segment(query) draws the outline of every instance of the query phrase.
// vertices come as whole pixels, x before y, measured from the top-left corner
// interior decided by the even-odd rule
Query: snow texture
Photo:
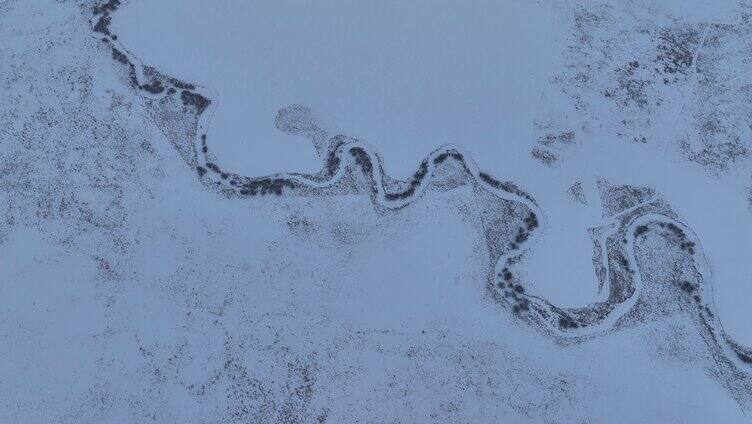
[[[186,0],[0,0],[0,322],[0,423],[398,423],[427,422],[520,423],[751,422],[752,407],[752,327],[748,326],[752,279],[752,2],[558,1],[398,2]]]

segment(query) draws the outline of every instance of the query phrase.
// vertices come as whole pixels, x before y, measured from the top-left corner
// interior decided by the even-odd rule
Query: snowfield
[[[749,422],[752,411],[752,328],[748,325],[752,278],[752,5],[744,1],[701,2],[477,1],[459,7],[454,1],[323,2],[0,0],[0,287],[0,423],[244,423],[437,422],[518,423]]]

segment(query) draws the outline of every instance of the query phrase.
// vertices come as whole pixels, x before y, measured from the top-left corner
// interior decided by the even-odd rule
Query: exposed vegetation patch
[[[532,148],[530,153],[532,157],[547,166],[553,165],[558,159],[556,155],[546,150],[535,147],[537,148]]]
[[[449,158],[462,162],[464,158],[462,154],[455,152],[445,152],[436,156],[433,161],[436,165],[440,164],[444,162]]]
[[[207,109],[211,102],[208,98],[205,97],[200,94],[192,92],[193,91],[183,90],[181,93],[181,98],[184,105],[189,106],[194,106],[198,114],[201,114]]]
[[[581,182],[577,181],[571,185],[567,191],[567,193],[573,197],[576,201],[583,205],[587,205],[588,204],[584,189]]]
[[[100,17],[94,27],[94,31],[99,32],[106,35],[110,35],[109,26],[111,23],[111,17],[107,15]]]
[[[649,201],[656,196],[655,191],[649,188],[626,185],[615,185],[606,181],[600,180],[598,186],[604,211],[607,216],[612,216],[628,210]]]
[[[656,70],[665,74],[663,82],[667,84],[674,83],[679,81],[679,76],[684,76],[688,75],[693,66],[694,54],[699,45],[700,39],[700,33],[693,27],[676,27],[661,30],[658,35],[659,43],[657,47],[658,52],[656,56],[656,62],[662,68],[656,68]]]
[[[195,90],[196,86],[190,83],[185,82],[172,77],[167,77],[167,79],[168,83],[178,89],[183,90]]]
[[[114,47],[112,49],[112,55],[113,59],[114,59],[122,64],[126,65],[130,64],[130,61],[126,55],[121,52],[121,51]]]
[[[92,10],[94,15],[105,14],[109,14],[117,10],[117,9],[121,4],[120,0],[108,0],[107,2],[98,6],[94,6]]]
[[[513,280],[513,275],[508,267],[504,267],[498,275],[500,280],[497,284],[497,288],[501,289],[503,298],[510,302],[512,307],[512,311],[516,316],[530,310],[530,300],[524,296],[525,290],[523,286]]]
[[[101,15],[94,26],[94,31],[107,35],[111,35],[109,28],[111,21],[111,13],[115,12],[122,3],[118,0],[109,0],[108,2],[99,6],[95,6],[92,11],[95,17]],[[116,36],[113,36],[116,40]]]
[[[165,88],[159,80],[153,80],[148,84],[144,84],[140,86],[141,89],[151,94],[159,94],[165,91]]]
[[[635,228],[634,234],[636,237],[644,234],[648,232],[649,230],[648,226],[646,225],[640,225]]]
[[[683,230],[675,224],[670,222],[666,223],[660,222],[659,226],[666,229],[678,240],[680,248],[686,251],[691,254],[694,254],[695,250],[695,243],[689,240]]]
[[[482,180],[486,183],[495,188],[503,190],[507,192],[521,196],[534,203],[536,202],[530,195],[522,190],[517,186],[513,183],[504,181],[504,182],[495,179],[488,174],[484,172],[480,172],[479,175]]]
[[[543,136],[537,139],[538,143],[548,147],[560,145],[569,145],[574,143],[575,137],[575,131],[565,131],[558,133],[550,133]]]
[[[401,192],[397,193],[387,193],[385,197],[388,200],[395,200],[408,198],[414,194],[416,189],[421,183],[428,171],[428,163],[424,160],[420,165],[418,169],[409,180],[409,187],[405,190]]]
[[[293,181],[283,178],[262,178],[258,179],[254,179],[243,183],[239,192],[242,195],[247,196],[264,195],[269,194],[282,195],[285,188],[293,189],[297,186]]]
[[[579,325],[575,320],[568,316],[564,315],[562,315],[559,319],[558,326],[559,324],[559,328],[564,329],[575,329],[580,327]]]
[[[370,176],[373,170],[373,165],[368,155],[365,150],[359,147],[349,149],[351,155],[355,160],[356,164],[361,168],[364,174]]]
[[[680,288],[685,292],[689,294],[694,293],[697,288],[696,286],[688,281],[685,280],[680,283]]]

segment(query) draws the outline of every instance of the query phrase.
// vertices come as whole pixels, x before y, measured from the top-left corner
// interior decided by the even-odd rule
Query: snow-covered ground
[[[275,129],[276,111],[295,103],[310,107],[330,135],[342,133],[372,144],[383,157],[386,173],[397,178],[407,178],[427,154],[442,143],[458,143],[470,151],[481,168],[521,183],[540,201],[551,226],[533,255],[527,277],[543,295],[569,306],[588,304],[598,295],[589,252],[593,246],[586,229],[597,225],[601,211],[594,191],[586,207],[566,199],[568,187],[579,181],[594,186],[599,178],[618,183],[652,187],[667,197],[702,239],[717,280],[719,309],[728,331],[747,344],[752,344],[752,327],[748,325],[746,299],[752,298],[752,261],[745,259],[752,250],[752,223],[747,192],[752,181],[748,166],[717,175],[688,162],[672,148],[685,111],[677,102],[694,103],[696,98],[685,98],[687,87],[663,90],[670,99],[650,118],[658,127],[647,145],[620,141],[605,117],[597,117],[587,126],[556,80],[567,73],[573,47],[582,47],[572,29],[577,4],[521,1],[481,1],[468,8],[451,1],[325,2],[155,1],[135,0],[119,11],[111,27],[123,44],[145,63],[178,77],[207,87],[216,106],[209,131],[212,150],[223,168],[254,177],[282,171],[317,172],[322,164],[311,143]],[[641,16],[636,25],[661,27],[669,17],[707,29],[707,23],[739,20],[734,1],[631,4],[632,11],[655,11],[654,16]],[[530,154],[538,139],[557,131],[575,134],[553,170],[540,165]],[[591,47],[620,49],[613,56],[644,48],[636,39],[635,45]],[[749,103],[740,103],[741,113],[750,111]],[[691,53],[699,55],[703,46],[696,45]],[[605,108],[594,113],[615,114]],[[592,71],[588,78],[604,78]],[[749,142],[750,128],[744,134]]]
[[[477,1],[470,7],[462,7],[454,1],[405,1],[359,2],[332,0],[320,2],[275,1],[265,2],[224,0],[218,1],[134,1],[117,14],[111,28],[130,49],[146,63],[187,80],[197,82],[216,92],[217,108],[211,125],[216,155],[227,168],[249,175],[263,175],[281,171],[317,172],[321,164],[310,144],[280,132],[274,127],[275,112],[292,104],[305,104],[321,115],[331,133],[346,133],[374,145],[384,157],[386,172],[400,178],[408,177],[423,158],[438,145],[457,142],[470,148],[490,144],[502,147],[529,137],[547,80],[561,65],[560,54],[567,28],[559,23],[551,9],[532,2]]]
[[[0,241],[0,422],[333,422],[730,422],[748,422],[752,407],[752,330],[747,324],[752,288],[752,161],[750,157],[752,6],[735,2],[474,2],[458,7],[456,2],[281,2],[132,0],[128,2],[0,1]],[[250,178],[290,171],[314,174],[336,156],[336,173],[291,177],[285,184]],[[326,140],[336,134],[357,138],[374,148],[346,140],[336,152]],[[205,94],[212,103],[205,110],[191,93]],[[434,150],[447,141],[459,146],[454,150]]]

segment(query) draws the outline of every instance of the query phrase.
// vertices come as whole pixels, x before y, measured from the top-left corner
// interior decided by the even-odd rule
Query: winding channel
[[[684,249],[690,253],[700,281],[695,284],[687,282],[680,289],[694,303],[709,336],[709,343],[740,369],[752,370],[752,350],[741,346],[725,333],[713,307],[710,269],[696,234],[674,215],[657,210],[648,200],[622,212],[601,224],[611,230],[599,236],[605,262],[607,295],[605,299],[577,310],[555,306],[544,298],[526,293],[524,286],[513,275],[515,261],[529,249],[541,232],[537,229],[545,225],[545,215],[533,197],[510,182],[499,181],[482,171],[461,146],[443,145],[425,157],[410,180],[394,182],[384,174],[381,158],[370,145],[344,136],[335,136],[330,139],[322,170],[316,174],[280,173],[262,177],[247,177],[223,170],[212,160],[206,136],[216,105],[211,99],[216,97],[205,88],[169,77],[145,66],[119,42],[109,29],[112,15],[122,3],[118,0],[110,0],[92,9],[91,22],[94,36],[110,49],[114,60],[127,71],[130,84],[140,95],[153,100],[169,99],[194,113],[197,120],[196,137],[191,142],[189,157],[184,157],[204,184],[228,196],[239,198],[269,195],[273,196],[296,195],[330,189],[349,175],[359,172],[366,182],[370,197],[377,207],[393,210],[405,207],[419,199],[436,177],[439,167],[452,166],[457,178],[502,200],[524,206],[528,212],[522,218],[516,236],[498,255],[490,254],[493,265],[488,281],[488,287],[494,298],[524,321],[540,329],[562,343],[577,342],[613,331],[618,322],[630,313],[643,295],[644,284],[636,256],[635,241],[656,226],[676,235]],[[614,280],[608,254],[621,254],[621,274],[630,277]],[[613,239],[620,240],[618,252],[613,252],[605,242]]]

